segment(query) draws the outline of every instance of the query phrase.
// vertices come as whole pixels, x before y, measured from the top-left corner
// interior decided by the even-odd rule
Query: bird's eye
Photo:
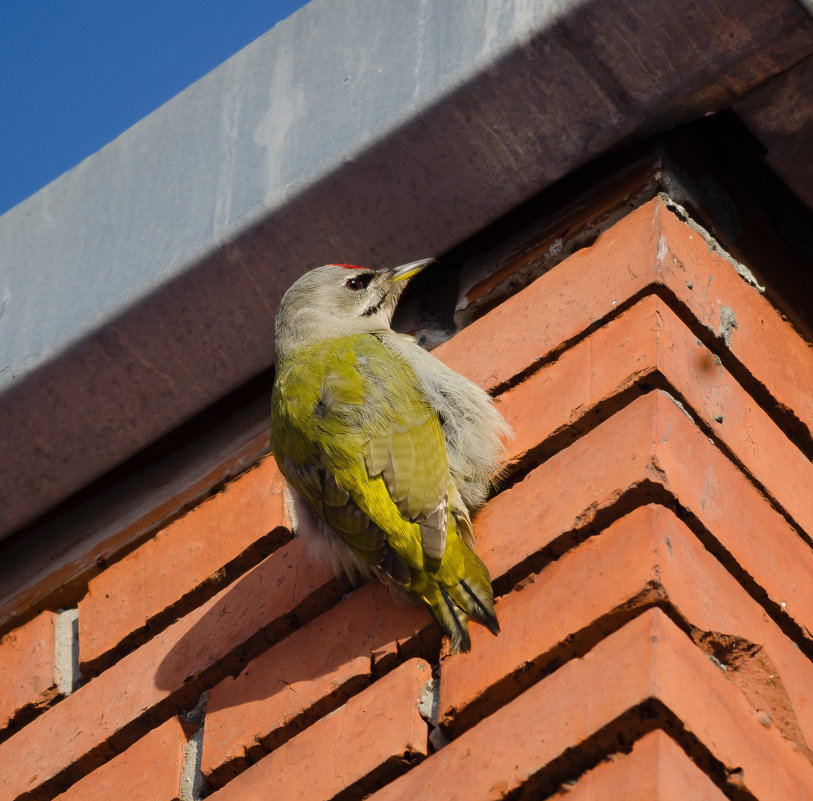
[[[358,291],[367,287],[373,277],[373,273],[363,273],[350,278],[345,281],[345,287],[352,291]]]

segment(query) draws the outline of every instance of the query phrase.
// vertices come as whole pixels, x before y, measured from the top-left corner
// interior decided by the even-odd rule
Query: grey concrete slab
[[[690,0],[553,0],[537,3],[520,0],[315,0],[59,179],[0,218],[0,537],[30,520],[267,367],[272,359],[272,317],[281,293],[305,268],[329,261],[392,264],[443,252],[558,178],[615,145],[726,106],[813,51],[813,24],[794,0],[733,0],[714,4]]]
[[[813,211],[813,57],[809,57],[789,70],[766,82],[736,105],[734,109],[766,149],[765,159],[773,170],[808,207]]]

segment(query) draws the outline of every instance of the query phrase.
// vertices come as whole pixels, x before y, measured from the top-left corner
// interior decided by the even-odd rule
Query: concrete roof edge
[[[467,5],[390,0],[378,4],[374,27],[365,0],[315,0],[53,183],[0,218],[2,283],[0,287],[0,413],[5,421],[0,456],[0,538],[35,517],[270,365],[273,312],[284,289],[307,267],[333,260],[378,266],[441,253],[579,165],[621,142],[727,106],[813,52],[813,23],[793,0],[765,6],[762,0],[737,0],[736,12],[685,0],[647,0],[645,17],[635,0],[486,1]]]

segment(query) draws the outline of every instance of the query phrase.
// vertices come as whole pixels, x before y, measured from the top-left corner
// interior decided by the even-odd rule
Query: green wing
[[[272,447],[281,469],[296,490],[362,560],[376,567],[386,563],[390,549],[411,569],[423,569],[424,557],[437,561],[443,556],[447,529],[449,476],[445,442],[439,421],[410,367],[371,334],[338,338],[299,352],[294,360],[280,366],[272,398]],[[402,584],[407,577],[402,571],[396,577]]]
[[[451,651],[470,650],[468,619],[474,617],[496,634],[499,630],[488,571],[467,543],[473,541],[468,513],[449,474],[446,445],[441,425],[411,368],[372,334],[336,338],[296,353],[295,358],[279,365],[272,398],[271,445],[280,468],[291,485],[360,560],[422,598],[451,640]]]

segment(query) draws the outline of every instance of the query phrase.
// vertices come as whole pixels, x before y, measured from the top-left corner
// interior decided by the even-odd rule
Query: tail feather
[[[464,591],[468,594],[473,607],[473,612],[472,617],[487,627],[492,634],[497,635],[501,629],[493,605],[493,597],[491,593],[485,594],[472,589],[465,580],[461,580],[460,585]]]
[[[463,576],[453,585],[436,584],[440,594],[435,603],[429,602],[432,613],[444,631],[450,638],[450,651],[454,653],[460,651],[468,652],[472,646],[467,624],[470,618],[481,623],[496,635],[500,629],[494,608],[494,598],[487,570],[481,561],[473,551],[463,546]]]
[[[432,610],[439,612],[438,622],[450,637],[452,653],[460,651],[467,652],[471,650],[471,642],[468,627],[468,616],[451,598],[442,586],[438,585],[442,599],[442,603]]]

